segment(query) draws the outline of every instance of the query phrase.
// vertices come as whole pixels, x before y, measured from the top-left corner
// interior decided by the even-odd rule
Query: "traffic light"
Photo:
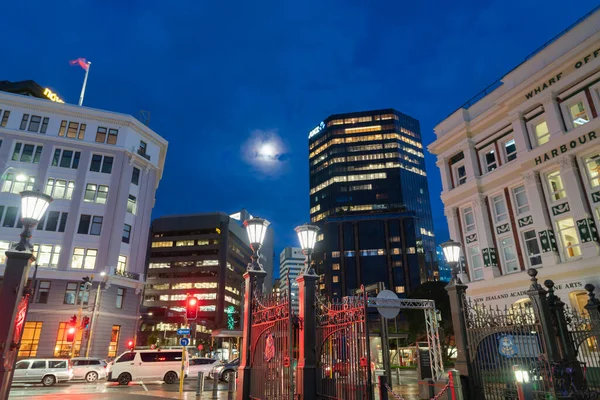
[[[76,330],[77,330],[75,326],[68,326],[67,329],[67,336],[66,341],[69,342],[73,342],[75,338]]]
[[[81,329],[87,329],[89,328],[90,318],[86,316],[83,316],[81,322]]]
[[[69,325],[74,326],[78,325],[77,324],[77,315],[74,315],[70,318]]]
[[[198,300],[197,298],[192,296],[188,296],[186,300],[186,316],[188,320],[193,320],[197,319],[198,309],[199,303],[198,305]]]
[[[92,282],[90,277],[86,276],[84,277],[83,277],[80,283],[80,291],[84,291],[89,289],[90,287],[91,289]]]
[[[128,349],[132,351],[133,349],[134,351],[134,344],[133,340],[129,340],[127,344]]]

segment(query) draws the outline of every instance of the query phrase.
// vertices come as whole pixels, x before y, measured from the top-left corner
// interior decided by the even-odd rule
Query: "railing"
[[[126,271],[119,270],[115,267],[111,267],[109,273],[110,276],[117,276],[126,278],[138,281],[140,280],[140,274]]]

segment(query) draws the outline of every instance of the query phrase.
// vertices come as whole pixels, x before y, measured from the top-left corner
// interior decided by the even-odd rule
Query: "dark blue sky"
[[[307,132],[332,113],[393,107],[420,120],[425,146],[434,140],[433,127],[461,104],[523,60],[531,52],[597,5],[593,0],[581,0],[576,2],[515,0],[502,1],[432,2],[328,0],[279,1],[181,1],[115,0],[93,1],[72,0],[68,1],[9,1],[2,5],[0,79],[17,80],[31,79],[50,87],[69,103],[77,103],[84,72],[67,61],[83,56],[92,62],[85,102],[87,106],[138,115],[140,109],[151,111],[150,127],[170,142],[164,176],[159,186],[154,216],[211,211],[232,212],[243,207],[273,222],[277,249],[298,243],[292,228],[308,220]],[[428,155],[427,166],[437,240],[447,240],[447,227],[440,198],[441,184],[434,157]],[[278,142],[278,161],[263,167],[249,163],[255,153],[252,146],[267,137]]]

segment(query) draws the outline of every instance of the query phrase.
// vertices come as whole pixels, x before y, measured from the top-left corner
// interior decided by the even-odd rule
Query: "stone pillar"
[[[532,305],[537,321],[541,327],[541,332],[545,344],[546,351],[545,358],[550,363],[561,361],[556,341],[556,337],[552,322],[552,317],[547,296],[547,291],[538,283],[537,276],[538,272],[534,267],[526,271],[531,278],[531,284],[527,293],[532,303]]]
[[[562,121],[562,117],[559,104],[556,100],[556,94],[551,92],[542,97],[541,101],[543,105],[544,110],[544,114],[550,135],[550,140],[551,140],[561,135],[565,132],[564,126]]]
[[[511,124],[513,131],[513,135],[515,142],[517,150],[517,159],[522,154],[526,153],[530,148],[529,144],[530,140],[528,137],[526,126],[523,115],[519,110],[519,112],[508,114],[511,120]]]
[[[600,333],[600,300],[596,299],[594,291],[595,290],[595,286],[591,284],[586,284],[584,288],[588,293],[589,299],[585,307],[590,317],[592,330],[594,332],[596,332],[596,339],[597,343],[600,343],[600,335],[597,334]]]
[[[470,353],[468,344],[467,329],[466,321],[465,317],[468,311],[464,300],[466,291],[468,286],[463,283],[457,275],[458,270],[453,269],[453,277],[445,289],[448,292],[455,339],[455,343],[457,351],[457,357],[455,363],[455,368],[461,377],[465,377],[470,381],[468,378],[472,375]],[[467,398],[465,395],[463,398]]]
[[[452,181],[452,177],[448,159],[445,157],[438,156],[438,160],[436,163],[440,171],[441,175],[443,192],[446,192],[452,189],[454,185]]]
[[[478,241],[484,262],[484,279],[492,279],[501,275],[497,260],[497,252],[493,238],[492,227],[490,223],[491,219],[491,212],[488,208],[486,196],[477,194],[473,201],[478,235]]]
[[[296,280],[299,285],[299,311],[300,325],[299,354],[297,370],[298,393],[301,399],[313,399],[317,398],[316,385],[317,373],[316,369],[317,363],[316,347],[317,327],[316,323],[317,319],[316,310],[316,287],[319,277],[315,274],[309,272],[299,276]]]
[[[531,225],[532,228],[536,227],[541,228],[536,232],[540,238],[541,244],[542,266],[552,266],[557,264],[560,260],[556,244],[556,240],[551,221],[548,216],[549,215],[540,177],[538,172],[531,171],[524,174],[525,187],[529,205],[530,205],[531,215],[517,219],[517,224],[519,228]]]
[[[252,327],[252,305],[254,301],[255,293],[258,286],[258,282],[263,280],[266,275],[265,271],[261,269],[255,269],[249,268],[247,272],[244,274],[245,284],[244,299],[243,316],[242,339],[240,355],[240,364],[238,368],[238,388],[236,396],[236,400],[245,400],[250,398],[251,374],[251,367],[250,363],[251,357],[251,347],[252,339],[251,335]]]
[[[469,140],[467,143],[467,147],[463,150],[465,162],[467,178],[467,182],[477,177],[481,176],[481,173],[476,149],[475,148],[475,144]]]
[[[578,167],[574,156],[568,155],[562,157],[560,161],[560,171],[562,180],[567,194],[568,202],[565,208],[564,203],[558,204],[552,207],[552,211],[554,215],[570,212],[574,219],[577,228],[579,232],[581,253],[584,258],[598,257],[600,248],[598,244],[598,237],[595,224],[589,213],[590,211],[585,199],[586,194],[585,189],[581,184]]]
[[[547,296],[549,308],[552,316],[552,321],[558,341],[559,348],[562,359],[566,361],[572,362],[576,361],[577,355],[576,349],[570,335],[564,311],[565,304],[559,297],[554,294],[554,289],[555,283],[551,280],[545,280],[544,284],[548,289],[548,296]]]

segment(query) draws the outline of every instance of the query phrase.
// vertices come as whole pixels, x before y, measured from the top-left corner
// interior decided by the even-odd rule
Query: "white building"
[[[31,240],[38,265],[35,293],[32,299],[18,357],[46,357],[85,354],[88,345],[89,329],[93,327],[89,356],[114,357],[126,349],[127,342],[135,339],[145,268],[150,219],[157,187],[162,175],[168,142],[132,116],[51,101],[37,95],[34,87],[29,96],[0,92],[0,264],[0,275],[4,274],[5,252],[13,242],[18,242],[21,229],[19,220],[20,192],[26,190],[41,190],[54,198],[45,216],[34,230]],[[79,329],[73,344],[67,341],[67,327],[72,316],[77,314],[82,306],[81,316],[91,318],[88,329]],[[81,290],[82,277],[94,275],[91,291]],[[96,297],[100,303],[94,307]],[[101,282],[101,291],[96,295]]]
[[[443,184],[443,199],[451,237],[462,242],[466,260],[469,285],[468,296],[488,304],[511,305],[525,299],[529,281],[526,270],[533,267],[539,269],[540,283],[551,278],[557,285],[557,295],[572,306],[580,306],[588,300],[583,286],[589,282],[600,288],[600,263],[597,227],[600,222],[600,84],[600,10],[588,15],[503,77],[492,91],[488,90],[449,116],[434,129],[438,139],[428,147],[437,156]]]
[[[291,283],[292,307],[297,312],[299,307],[298,298],[298,285],[296,279],[300,274],[305,262],[306,257],[305,257],[300,248],[292,247],[286,247],[280,254],[280,263],[279,292],[287,292],[288,288],[288,278]]]

